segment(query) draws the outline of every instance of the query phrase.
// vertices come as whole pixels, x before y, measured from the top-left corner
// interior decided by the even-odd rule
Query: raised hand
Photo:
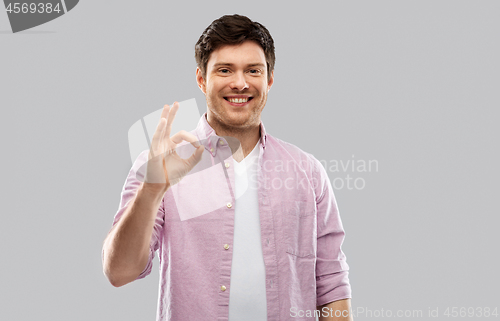
[[[158,125],[152,139],[144,182],[144,186],[155,191],[164,193],[171,186],[179,182],[201,159],[203,153],[204,147],[200,145],[196,136],[184,130],[180,131],[171,137],[170,136],[172,124],[179,107],[178,102],[175,102],[172,107],[165,105]],[[176,147],[183,141],[190,142],[196,149],[190,157],[186,159],[182,159],[176,152]]]

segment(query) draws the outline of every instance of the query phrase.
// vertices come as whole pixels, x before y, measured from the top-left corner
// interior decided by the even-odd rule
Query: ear
[[[206,94],[206,84],[205,80],[202,75],[201,71],[199,67],[197,67],[196,72],[196,80],[198,84],[199,87],[204,94]]]
[[[268,82],[268,91],[270,90],[274,82],[274,71],[275,70],[271,71],[271,75]]]

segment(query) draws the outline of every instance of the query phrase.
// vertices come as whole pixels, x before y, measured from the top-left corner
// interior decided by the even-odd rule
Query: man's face
[[[205,80],[197,68],[197,81],[200,88],[205,94],[208,108],[207,114],[209,122],[214,122],[231,129],[244,129],[254,126],[258,126],[260,122],[260,115],[266,103],[268,93],[273,83],[273,72],[268,82],[267,68],[264,50],[255,41],[247,41],[239,45],[227,45],[219,48],[211,53],[207,66]]]

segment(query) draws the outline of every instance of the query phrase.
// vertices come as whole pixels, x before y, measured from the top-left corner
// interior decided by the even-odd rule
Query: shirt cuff
[[[139,276],[136,279],[136,280],[144,278],[150,274],[152,270],[153,261],[155,253],[155,252],[152,247],[153,246],[150,246],[149,257],[148,262],[146,266]]]
[[[343,271],[331,274],[319,277],[316,278],[317,300],[316,306],[321,306],[339,300],[351,298],[351,289],[348,277],[348,271]]]

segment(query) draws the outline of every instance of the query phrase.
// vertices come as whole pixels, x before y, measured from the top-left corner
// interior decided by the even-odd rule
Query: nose
[[[242,91],[249,88],[249,86],[246,80],[245,75],[241,72],[236,72],[232,77],[230,84],[230,88],[235,90]]]

